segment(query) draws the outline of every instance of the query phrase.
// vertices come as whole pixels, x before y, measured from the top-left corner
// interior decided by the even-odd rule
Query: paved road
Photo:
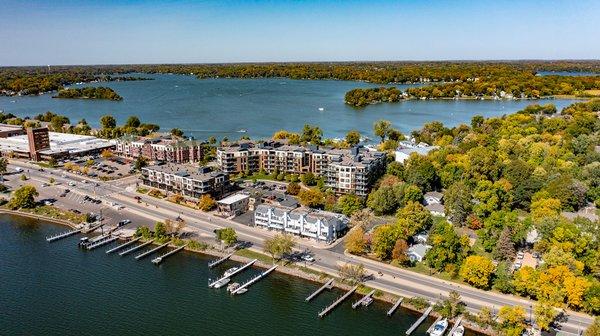
[[[467,305],[468,309],[475,312],[483,307],[489,307],[496,311],[502,306],[513,306],[518,305],[524,307],[529,314],[533,302],[519,297],[483,291],[467,286],[449,282],[367,259],[345,255],[338,247],[327,249],[323,245],[307,239],[297,239],[297,244],[300,249],[311,249],[317,259],[312,266],[325,272],[336,275],[339,264],[348,262],[364,264],[368,271],[373,272],[375,278],[366,282],[369,286],[405,296],[421,296],[433,301],[446,297],[451,290],[457,291]],[[127,184],[136,183],[132,178],[126,180],[103,183],[96,187],[91,183],[84,184],[79,182],[75,187],[68,187],[78,193],[90,195],[94,194],[98,197],[109,202],[117,202],[126,206],[120,213],[151,220],[150,224],[157,220],[162,220],[179,216],[186,220],[187,224],[205,236],[212,236],[215,228],[234,227],[240,239],[251,242],[256,248],[262,248],[264,239],[272,236],[276,233],[264,229],[247,226],[239,223],[205,214],[189,208],[147,196],[142,196],[142,202],[138,203],[134,198],[137,194],[134,187]],[[562,324],[562,333],[575,335],[592,323],[593,319],[587,315],[573,312],[569,312],[568,320]],[[60,173],[54,173],[54,179],[66,185],[70,180],[81,181],[82,177],[68,174],[63,178]],[[48,179],[48,173],[30,169],[29,173],[33,179]],[[17,163],[25,168],[26,164]],[[379,271],[385,275],[379,276]]]

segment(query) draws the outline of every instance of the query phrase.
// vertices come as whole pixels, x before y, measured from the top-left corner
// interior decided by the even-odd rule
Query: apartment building
[[[116,141],[116,146],[115,153],[122,156],[133,158],[143,157],[150,161],[166,162],[173,163],[181,163],[196,162],[201,160],[203,156],[203,143],[195,140],[190,140],[174,139],[168,136],[155,138],[128,136],[124,136]]]
[[[346,149],[319,148],[315,146],[306,147],[302,146],[290,145],[277,141],[253,142],[247,141],[217,148],[217,162],[220,168],[227,174],[234,174],[242,172],[255,172],[263,170],[269,173],[276,171],[291,174],[303,174],[308,172],[324,177],[326,185],[339,194],[353,193],[362,196],[366,196],[374,182],[384,173],[386,164],[385,152],[368,151],[365,147],[357,147]]]
[[[141,180],[143,185],[158,189],[167,192],[176,193],[191,198],[198,198],[205,194],[209,194],[218,197],[222,196],[228,188],[229,184],[229,180],[228,175],[220,171],[212,171],[207,167],[201,167],[197,169],[187,168],[181,165],[175,164],[165,164],[161,165],[155,165],[142,168]]]
[[[254,221],[255,225],[288,233],[304,237],[313,238],[320,241],[324,241],[329,243],[341,236],[348,226],[349,220],[347,216],[340,214],[324,211],[305,208],[290,208],[265,204],[261,204],[256,207],[254,214]]]

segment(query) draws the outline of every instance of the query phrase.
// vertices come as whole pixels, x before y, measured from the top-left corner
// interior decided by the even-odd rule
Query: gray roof
[[[430,204],[424,207],[431,212],[432,211],[443,213],[445,212],[445,209],[443,205],[435,203],[436,204]]]
[[[431,248],[431,246],[423,244],[417,244],[413,245],[408,248],[408,253],[414,254],[420,256],[420,257],[424,257],[429,249]]]

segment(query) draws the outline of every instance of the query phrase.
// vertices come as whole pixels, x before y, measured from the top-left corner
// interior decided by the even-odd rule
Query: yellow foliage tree
[[[470,256],[466,258],[461,267],[459,273],[462,279],[468,283],[476,287],[485,289],[489,287],[490,279],[495,269],[495,268],[491,260],[483,256],[478,256]]]
[[[364,252],[366,247],[366,242],[364,238],[364,234],[365,234],[364,230],[361,226],[357,226],[350,231],[346,236],[345,245],[346,250],[350,253],[360,254]]]
[[[538,221],[544,218],[554,217],[559,215],[561,208],[561,204],[560,200],[553,198],[549,198],[545,199],[541,199],[531,202],[531,213],[533,221]]]
[[[517,292],[523,295],[531,295],[535,293],[535,283],[537,278],[537,274],[533,268],[529,266],[525,266],[513,273],[513,280],[512,282],[514,287]]]
[[[557,266],[555,267],[551,267],[539,273],[537,281],[537,298],[554,306],[561,306],[564,304],[565,292],[563,284],[565,279],[574,276],[567,266]]]
[[[583,277],[569,276],[564,279],[564,286],[567,298],[567,302],[570,307],[577,308],[581,307],[583,303],[583,295],[591,285],[590,281]]]

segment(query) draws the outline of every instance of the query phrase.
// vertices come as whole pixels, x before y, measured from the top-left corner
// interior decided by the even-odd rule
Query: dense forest
[[[138,73],[169,73],[194,75],[201,79],[223,77],[250,78],[281,77],[296,79],[331,79],[363,81],[382,84],[395,83],[427,83],[431,82],[450,83],[459,83],[465,86],[461,92],[479,92],[488,91],[489,85],[484,89],[479,89],[480,83],[494,83],[499,89],[501,84],[509,90],[520,81],[541,81],[536,87],[542,96],[547,93],[544,88],[551,83],[541,77],[535,76],[538,71],[572,71],[600,73],[600,61],[463,61],[461,62],[377,62],[317,63],[253,63],[231,64],[167,64],[145,65],[70,66],[34,67],[8,67],[0,68],[0,94],[36,94],[59,89],[72,83],[108,80],[117,80],[114,74]],[[584,78],[579,80],[567,82],[574,88],[597,87],[593,79]],[[452,87],[444,94],[450,97],[455,95]],[[506,78],[515,80],[516,84],[505,85]],[[431,97],[437,96],[437,91],[431,93]],[[552,94],[558,90],[552,89]]]
[[[85,87],[83,88],[76,88],[60,89],[57,95],[53,96],[53,98],[78,99],[99,99],[112,100],[119,101],[123,99],[121,96],[116,93],[113,89],[106,87]]]
[[[365,105],[383,102],[397,102],[404,97],[403,96],[402,92],[398,89],[394,87],[377,87],[379,88],[359,89],[355,89],[348,91],[345,95],[345,102],[350,105],[358,107],[367,106]]]

